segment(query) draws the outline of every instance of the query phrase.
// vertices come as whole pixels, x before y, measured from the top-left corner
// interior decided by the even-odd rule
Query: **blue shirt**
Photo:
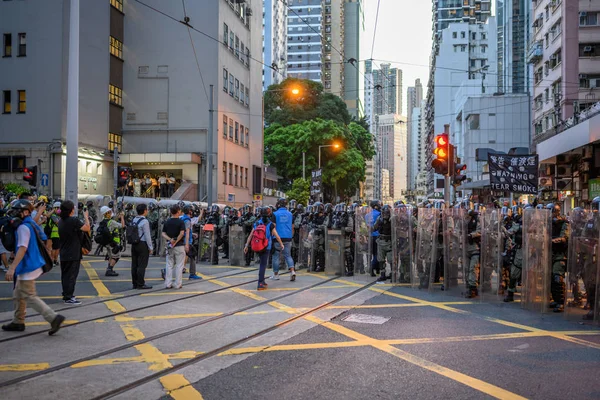
[[[45,265],[45,260],[38,246],[36,235],[37,228],[34,227],[36,224],[30,216],[28,216],[23,220],[22,224],[26,225],[30,232],[30,235],[26,253],[21,261],[17,266],[15,270],[15,275],[18,276],[30,272],[32,272]],[[15,238],[18,244],[18,229],[15,232]],[[18,251],[17,247],[16,251]]]
[[[253,228],[254,230],[259,225],[266,225],[266,236],[268,240],[268,245],[267,250],[271,250],[272,246],[272,234],[271,232],[273,228],[271,221],[266,224],[265,224],[262,218],[260,218],[254,223]]]
[[[293,217],[292,213],[285,208],[281,207],[274,213],[276,220],[276,230],[283,242],[287,239],[290,240],[293,238],[292,225],[293,227]]]
[[[369,213],[365,215],[365,220],[368,226],[372,229],[376,221],[379,217],[381,213],[378,210],[374,209]],[[377,237],[379,236],[379,232],[374,230],[371,234],[372,237]]]

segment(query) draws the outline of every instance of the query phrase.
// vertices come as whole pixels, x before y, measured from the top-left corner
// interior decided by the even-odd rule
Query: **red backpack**
[[[268,247],[269,241],[267,234],[267,228],[264,224],[260,224],[255,227],[251,240],[251,248],[253,252],[259,253],[264,251]]]

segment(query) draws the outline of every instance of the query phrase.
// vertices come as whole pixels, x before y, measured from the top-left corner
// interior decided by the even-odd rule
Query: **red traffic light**
[[[37,184],[37,166],[32,166],[34,167],[28,167],[23,169],[23,180],[29,183],[30,186],[36,186]]]
[[[439,134],[441,135],[436,136],[435,141],[438,147],[444,147],[448,146],[449,142],[448,139],[448,135],[444,134]]]

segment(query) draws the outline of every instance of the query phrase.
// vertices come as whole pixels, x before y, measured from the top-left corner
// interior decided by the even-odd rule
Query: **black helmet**
[[[383,206],[381,210],[381,214],[382,218],[387,219],[389,219],[391,216],[391,207],[387,204]]]
[[[297,201],[293,199],[294,200],[290,200],[289,205],[289,209],[291,210],[295,210],[297,205]]]
[[[27,210],[30,212],[32,212],[34,208],[32,203],[28,200],[23,199],[19,199],[19,200],[14,201],[10,206],[11,209],[20,211]]]
[[[313,205],[313,212],[318,213],[324,213],[325,211],[325,206],[320,202],[315,202]]]
[[[254,208],[254,214],[256,217],[260,216],[262,211],[261,212],[262,207],[258,206]]]
[[[598,196],[594,198],[591,203],[591,209],[596,212],[600,211],[600,196]]]
[[[125,208],[128,212],[129,211],[133,209],[133,204],[131,203],[127,203]]]
[[[191,210],[191,207],[189,206],[184,206],[182,209],[183,214],[188,215]]]
[[[304,213],[305,211],[305,210],[304,206],[300,203],[297,204],[295,209],[296,209],[298,213]]]
[[[326,205],[325,203],[325,213],[330,214],[333,210],[333,205],[331,203],[327,203]]]
[[[345,203],[340,203],[335,206],[334,211],[338,213],[341,213],[346,211],[346,207]]]
[[[276,209],[278,209],[284,207],[284,208],[287,207],[287,199],[283,198],[279,198],[276,203]]]
[[[244,214],[248,214],[251,213],[252,209],[252,206],[249,204],[245,204],[242,209],[242,213]]]
[[[84,206],[83,202],[78,202],[77,206],[80,211]]]
[[[113,200],[109,201],[109,202],[107,206],[110,208],[114,208],[114,201]]]
[[[213,204],[210,209],[210,212],[218,214],[219,213],[219,209],[218,205],[214,204]]]
[[[394,203],[394,208],[401,208],[399,207],[405,204],[403,201],[399,200],[395,202]]]
[[[151,211],[155,210],[157,208],[157,204],[153,202],[150,202],[148,205],[148,209]]]
[[[379,210],[381,209],[381,201],[379,200],[372,200],[370,203],[371,208]]]
[[[89,207],[93,207],[94,204],[93,201],[89,200],[86,202],[86,206]]]
[[[272,211],[270,207],[261,207],[260,210],[260,216],[263,217],[270,217]]]
[[[354,202],[347,209],[349,213],[355,213],[356,209],[359,207],[358,203]]]
[[[229,216],[232,217],[237,217],[238,212],[237,209],[233,208],[230,208],[229,212]]]

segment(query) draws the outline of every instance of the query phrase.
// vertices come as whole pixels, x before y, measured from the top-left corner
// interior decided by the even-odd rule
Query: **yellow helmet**
[[[44,202],[44,203],[48,203],[48,199],[47,196],[43,195],[42,195],[40,196],[39,196],[38,200]]]

